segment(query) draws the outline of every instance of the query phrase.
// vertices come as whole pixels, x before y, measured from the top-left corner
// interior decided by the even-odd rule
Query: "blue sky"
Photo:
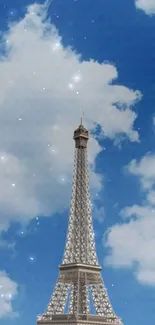
[[[122,318],[125,325],[135,325],[155,322],[154,306],[155,302],[155,163],[155,40],[154,36],[155,24],[155,0],[95,0],[54,0],[47,5],[42,1],[35,2],[24,0],[4,1],[0,0],[0,56],[0,224],[0,325],[32,325],[36,323],[36,315],[44,312],[58,276],[58,266],[61,262],[65,241],[68,220],[71,191],[74,148],[72,137],[74,129],[78,126],[80,117],[80,106],[84,106],[85,124],[89,129],[91,134],[89,148],[90,176],[93,218],[98,256],[103,269],[103,277],[116,314]]]

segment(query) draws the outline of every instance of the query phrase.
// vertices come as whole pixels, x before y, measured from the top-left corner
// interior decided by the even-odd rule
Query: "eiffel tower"
[[[37,325],[63,325],[67,324],[74,325],[107,325],[116,324],[123,325],[120,319],[115,315],[107,293],[101,273],[102,269],[99,264],[96,252],[94,235],[91,211],[91,206],[89,186],[87,147],[89,136],[88,130],[83,125],[81,117],[81,123],[74,133],[75,147],[74,169],[70,213],[67,237],[62,263],[59,267],[59,276],[54,290],[46,311],[44,314],[38,316]],[[91,314],[90,309],[90,300],[93,303],[95,314]]]

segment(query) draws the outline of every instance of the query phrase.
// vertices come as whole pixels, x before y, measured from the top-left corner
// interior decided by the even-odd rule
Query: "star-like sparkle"
[[[81,81],[81,75],[79,74],[75,74],[77,75],[73,76],[73,81],[76,83]]]
[[[70,83],[68,86],[71,90],[72,89],[74,88],[73,84]]]
[[[53,46],[53,50],[59,50],[61,47],[61,43],[60,42],[56,42]]]

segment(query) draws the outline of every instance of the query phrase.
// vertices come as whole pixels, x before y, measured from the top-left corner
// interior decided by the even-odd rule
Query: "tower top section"
[[[81,123],[78,128],[74,131],[74,137],[73,137],[75,141],[75,147],[78,148],[85,148],[87,147],[87,143],[89,138],[89,133],[87,129],[83,126],[82,121],[82,117],[81,119]]]

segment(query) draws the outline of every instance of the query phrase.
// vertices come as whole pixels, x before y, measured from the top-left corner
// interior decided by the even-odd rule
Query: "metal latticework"
[[[74,132],[74,136],[76,148],[75,151],[74,170],[70,211],[68,230],[65,249],[62,264],[59,268],[60,272],[53,294],[46,310],[45,314],[38,316],[38,325],[53,324],[57,325],[60,324],[76,323],[82,325],[84,320],[89,325],[104,324],[108,325],[113,324],[123,324],[115,314],[107,294],[101,274],[101,267],[99,266],[96,252],[93,227],[91,211],[91,206],[89,184],[87,148],[87,142],[89,138],[88,132],[81,123],[78,129]],[[96,315],[91,315],[90,310],[89,293],[91,293]]]
[[[88,166],[87,155],[87,148],[76,148],[75,151],[74,169],[74,173],[72,191],[72,197],[71,202],[69,224],[66,245],[62,264],[79,263],[94,265],[98,265],[98,261],[96,253],[94,235],[93,227],[92,223],[91,206],[89,186]]]
[[[79,272],[77,275],[76,281],[71,285],[71,294],[70,299],[69,314],[77,315],[85,315],[89,314],[90,311],[89,306],[88,289],[87,282],[87,278],[85,273]]]
[[[52,297],[50,303],[48,304],[47,313],[48,314],[56,315],[63,314],[65,309],[68,293],[69,285],[62,282],[61,278],[61,274],[56,284],[55,289],[52,295]]]
[[[97,284],[94,285],[94,284],[89,287],[91,287],[91,291],[93,299],[93,301],[97,316],[98,315],[103,315],[109,317],[115,317],[113,310],[108,297],[107,292],[103,283],[104,282]]]

